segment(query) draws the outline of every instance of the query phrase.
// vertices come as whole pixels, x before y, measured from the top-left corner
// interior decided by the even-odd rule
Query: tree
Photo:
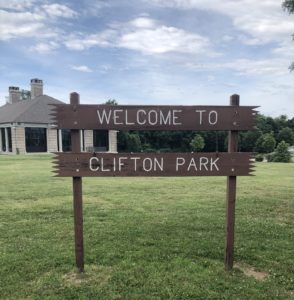
[[[204,149],[205,144],[204,139],[201,135],[197,134],[193,137],[193,138],[191,142],[190,143],[190,144],[192,151],[199,152]]]
[[[262,134],[263,133],[259,130],[256,130],[252,131],[248,131],[244,133],[241,132],[240,135],[240,140],[239,144],[240,150],[246,152],[250,152],[254,151],[254,148],[258,139]]]
[[[118,102],[114,99],[109,99],[103,104],[110,105],[118,105]]]
[[[282,129],[281,130],[278,135],[278,142],[284,141],[289,144],[292,145],[294,144],[294,133],[292,129],[288,127],[286,127]]]
[[[259,137],[256,143],[255,150],[256,152],[261,153],[269,153],[274,151],[276,145],[276,141],[272,134],[270,133],[266,133]]]
[[[282,7],[286,10],[291,14],[294,13],[294,0],[285,0],[282,5]]]
[[[284,0],[283,4],[282,2],[282,7],[286,10],[287,10],[289,14],[293,14],[294,12],[294,0]],[[289,67],[289,68],[292,72],[294,69],[294,63],[293,61]]]
[[[276,162],[290,162],[291,160],[291,155],[289,151],[288,150],[289,144],[288,144],[284,141],[283,141],[279,143],[273,154],[271,158],[271,161]]]
[[[142,147],[141,146],[141,141],[139,135],[136,133],[128,133],[127,136],[126,140],[127,150],[129,152],[140,152]]]

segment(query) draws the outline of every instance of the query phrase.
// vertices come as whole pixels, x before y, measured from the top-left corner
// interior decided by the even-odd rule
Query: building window
[[[6,151],[6,143],[5,132],[5,128],[1,128],[1,134],[2,148],[1,150],[4,152]]]
[[[85,129],[81,130],[81,151],[84,152],[85,152],[85,130],[83,130]]]
[[[12,152],[12,140],[11,127],[8,127],[7,130],[8,144],[8,151],[11,152]]]
[[[68,129],[62,129],[61,133],[62,135],[62,151],[65,152],[70,152],[71,150],[71,131]]]
[[[99,152],[107,152],[109,148],[109,142],[108,131],[106,130],[93,130],[93,141],[94,151]]]
[[[47,132],[46,128],[33,128],[26,127],[28,128],[25,128],[26,151],[27,152],[29,153],[34,152],[47,152]]]

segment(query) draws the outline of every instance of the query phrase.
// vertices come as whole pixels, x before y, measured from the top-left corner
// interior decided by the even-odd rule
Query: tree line
[[[212,152],[217,151],[222,152],[227,151],[227,143],[228,133],[225,131],[203,131],[199,132],[195,131],[120,131],[118,134],[118,149],[122,152],[182,152],[195,151]],[[251,131],[239,132],[239,139],[238,143],[239,151],[263,153],[269,153],[273,152],[277,145],[283,141],[290,145],[294,145],[294,118],[289,119],[284,115],[274,118],[258,114],[256,130]]]
[[[179,152],[226,152],[228,143],[228,131],[118,131],[118,151],[121,152]],[[267,154],[267,160],[288,161],[291,157],[287,150],[290,145],[294,145],[294,118],[290,119],[285,115],[274,118],[260,114],[257,117],[256,129],[249,131],[240,131],[238,137],[238,151],[245,152],[253,152],[257,154]],[[118,105],[117,100],[111,99],[104,104],[111,105]],[[285,157],[280,158],[279,151],[283,152]],[[260,161],[261,156],[257,157]]]

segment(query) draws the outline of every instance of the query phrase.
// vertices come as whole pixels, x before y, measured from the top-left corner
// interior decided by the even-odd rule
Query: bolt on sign
[[[61,104],[53,105],[52,112],[53,121],[59,129],[71,129],[72,153],[56,153],[53,160],[56,177],[73,177],[73,188],[76,266],[79,272],[84,272],[83,222],[82,199],[82,177],[127,176],[227,176],[226,238],[225,261],[225,270],[231,270],[233,266],[235,208],[236,194],[236,176],[251,176],[253,171],[252,154],[237,152],[238,130],[253,130],[256,122],[256,106],[239,106],[239,95],[231,95],[229,106],[120,106],[98,105],[79,105],[79,94],[73,92],[70,96],[70,104]],[[194,153],[80,153],[80,129],[131,130],[229,130],[228,152]]]

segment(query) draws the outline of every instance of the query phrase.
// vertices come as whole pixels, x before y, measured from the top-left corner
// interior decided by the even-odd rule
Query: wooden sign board
[[[94,129],[117,130],[212,130],[250,130],[254,129],[256,118],[256,106],[165,106],[121,106],[99,105],[85,105],[59,104],[53,105],[52,116],[52,122],[56,124],[58,128],[73,129]]]
[[[82,176],[96,177],[103,176],[227,176],[226,238],[225,259],[225,270],[231,270],[233,266],[235,209],[236,195],[236,177],[252,175],[253,167],[250,153],[237,153],[238,131],[254,129],[257,113],[254,106],[239,106],[239,95],[232,95],[230,99],[230,106],[120,106],[98,105],[80,105],[79,94],[71,93],[69,105],[63,104],[53,105],[52,112],[52,120],[59,129],[71,129],[72,153],[55,153],[54,166],[56,176],[73,177],[73,190],[76,264],[79,272],[84,272],[83,221],[82,198]],[[131,130],[229,130],[228,141],[228,153],[121,153],[117,154],[111,153],[80,153],[80,129]]]
[[[252,175],[253,167],[251,160],[251,153],[225,153],[220,153],[121,153],[117,154],[111,153],[55,153],[56,156],[54,160],[56,176],[65,177],[88,177],[115,176],[119,177],[130,176],[156,176],[160,177],[165,176],[247,176]]]

